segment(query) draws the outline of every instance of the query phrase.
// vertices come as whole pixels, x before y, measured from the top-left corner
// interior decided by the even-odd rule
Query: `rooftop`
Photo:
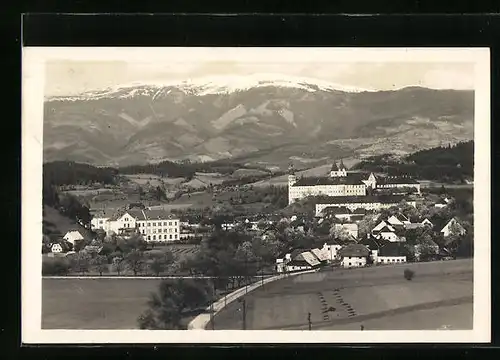
[[[363,185],[362,181],[365,177],[365,174],[359,173],[348,173],[347,176],[339,177],[331,177],[327,176],[321,177],[307,177],[299,178],[297,182],[292,186],[305,186],[328,185],[343,185],[341,184],[350,185]]]
[[[338,196],[324,197],[323,199],[319,200],[318,204],[330,204],[353,203],[386,203],[384,204],[390,203],[396,204],[404,200],[404,196],[398,195],[387,195],[371,196]]]
[[[365,257],[369,255],[370,253],[369,249],[365,246],[361,244],[351,244],[341,248],[339,252],[342,257]]]
[[[384,177],[377,177],[377,183],[384,184],[419,184],[419,182],[412,178],[407,176],[388,176]]]

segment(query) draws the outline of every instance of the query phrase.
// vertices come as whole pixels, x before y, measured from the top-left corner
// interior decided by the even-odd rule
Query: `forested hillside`
[[[464,181],[467,179],[472,179],[474,174],[474,141],[469,141],[453,145],[437,147],[416,152],[401,159],[396,159],[388,154],[372,157],[356,165],[355,168],[360,170],[378,172],[385,172],[391,175],[409,175],[421,179],[440,181],[444,182],[453,181]]]

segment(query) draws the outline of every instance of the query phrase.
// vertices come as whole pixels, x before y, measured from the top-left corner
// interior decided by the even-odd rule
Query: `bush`
[[[66,259],[62,258],[44,258],[42,262],[42,275],[54,276],[57,275],[67,275],[69,271],[70,267],[69,263]]]
[[[413,278],[415,274],[414,271],[413,271],[409,269],[405,269],[404,271],[404,275],[405,279],[409,280],[408,281],[412,280],[412,278]]]

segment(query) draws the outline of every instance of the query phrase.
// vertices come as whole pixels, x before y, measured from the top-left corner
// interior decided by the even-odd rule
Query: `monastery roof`
[[[137,220],[157,220],[176,219],[176,217],[169,213],[163,210],[149,210],[147,209],[143,210],[139,210],[135,209],[133,210],[129,210],[127,213],[133,217]]]
[[[292,186],[305,186],[328,185],[363,185],[362,179],[364,181],[364,174],[360,173],[348,173],[347,176],[333,177],[307,177],[299,178],[297,182]]]
[[[396,204],[402,201],[405,197],[401,195],[381,195],[377,196],[332,196],[325,199],[320,200],[317,204],[332,204],[355,203],[375,203]]]

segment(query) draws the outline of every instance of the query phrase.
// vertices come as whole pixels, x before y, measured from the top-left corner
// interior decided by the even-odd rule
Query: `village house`
[[[324,244],[321,250],[325,253],[329,262],[333,261],[338,259],[338,252],[342,247],[341,245],[334,243],[336,244],[330,243],[331,244],[325,243]]]
[[[407,257],[404,255],[402,255],[402,249],[399,243],[387,243],[380,247],[377,254],[376,260],[373,261],[379,264],[393,264],[404,263],[407,261]]]
[[[79,231],[75,230],[71,230],[73,231],[69,231],[64,235],[63,239],[68,242],[72,244],[74,246],[76,241],[80,241],[85,239],[84,238]]]
[[[321,265],[320,261],[309,251],[304,251],[297,255],[292,257],[290,261],[286,263],[285,267],[287,272],[290,272],[302,270],[309,270],[317,267]]]
[[[434,206],[437,208],[442,208],[446,207],[451,203],[451,199],[447,197],[443,197],[445,198],[440,198],[435,204]]]
[[[351,244],[341,248],[339,251],[339,256],[342,258],[341,265],[346,268],[357,267],[361,267],[367,265],[367,259],[370,255],[370,250],[366,246],[359,244]]]
[[[317,258],[321,265],[322,264],[326,264],[328,261],[328,256],[324,251],[317,248],[315,248],[310,251],[316,258]]]
[[[51,248],[51,252],[54,253],[61,253],[63,252],[63,248],[62,248],[61,244],[57,243],[53,244],[52,244]]]
[[[457,231],[459,236],[460,235],[464,235],[466,232],[465,228],[454,218],[452,218],[443,226],[439,232],[445,237],[445,238],[449,236],[455,231]]]

